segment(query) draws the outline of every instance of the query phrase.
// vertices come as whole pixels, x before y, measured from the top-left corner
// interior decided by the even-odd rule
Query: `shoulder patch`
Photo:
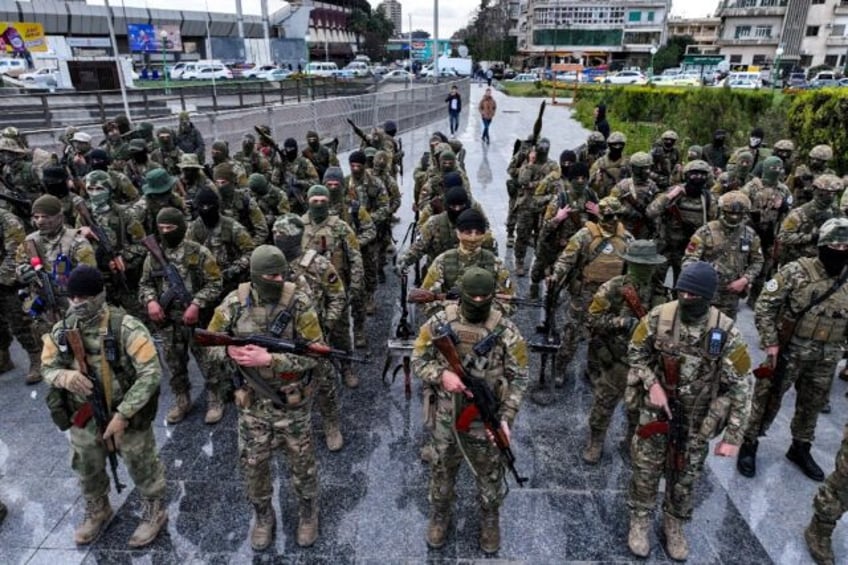
[[[764,288],[765,290],[769,292],[773,292],[777,291],[779,287],[779,283],[776,279],[772,278],[765,283]]]

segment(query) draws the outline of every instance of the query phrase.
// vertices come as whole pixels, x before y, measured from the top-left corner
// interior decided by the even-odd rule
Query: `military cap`
[[[139,153],[147,151],[148,149],[146,142],[142,139],[134,139],[129,142],[128,149],[129,153]]]
[[[54,216],[62,213],[62,202],[55,196],[48,194],[41,196],[32,203],[32,213],[34,214],[39,213]]]
[[[848,218],[831,218],[824,223],[820,229],[819,234],[819,238],[817,244],[819,247],[828,245],[841,244],[848,244]]]
[[[203,168],[199,161],[197,155],[192,153],[184,153],[180,158],[177,166],[182,170],[188,168],[201,169]]]
[[[91,135],[85,132],[78,131],[73,134],[72,141],[76,142],[85,143],[90,143],[92,139]]]
[[[311,186],[307,192],[307,198],[311,198],[315,196],[319,196],[330,197],[330,192],[326,187],[322,185],[317,184],[312,186]]]

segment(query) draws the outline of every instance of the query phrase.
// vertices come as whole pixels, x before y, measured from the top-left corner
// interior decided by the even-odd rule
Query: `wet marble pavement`
[[[165,389],[155,429],[168,481],[168,529],[147,549],[129,552],[126,544],[140,512],[139,494],[131,488],[110,498],[117,513],[105,533],[89,548],[75,548],[72,539],[73,526],[82,519],[83,506],[69,462],[67,440],[51,424],[44,403],[45,386],[24,387],[22,368],[0,376],[0,494],[10,513],[0,530],[0,563],[282,563],[469,563],[486,558],[476,545],[479,530],[474,489],[469,472],[463,469],[458,486],[458,507],[447,545],[439,551],[428,550],[423,538],[427,520],[427,468],[417,460],[422,437],[419,385],[413,381],[412,398],[406,399],[401,381],[386,386],[380,381],[387,341],[399,316],[399,282],[387,269],[388,282],[378,289],[378,314],[369,321],[371,363],[362,369],[362,385],[356,390],[341,389],[345,446],[339,454],[326,451],[318,417],[315,426],[321,488],[320,538],[313,548],[301,549],[295,544],[296,507],[283,460],[278,464],[274,503],[279,520],[275,544],[266,552],[253,554],[247,541],[251,509],[244,496],[238,464],[235,410],[228,405],[224,420],[214,427],[203,425],[204,400],[195,397],[195,409],[181,425],[166,427],[163,419],[172,395]],[[586,381],[574,374],[583,357],[573,361],[565,387],[555,391],[554,403],[543,408],[526,399],[513,434],[518,469],[531,479],[524,489],[512,487],[502,512],[502,547],[496,558],[508,562],[536,563],[669,561],[655,533],[650,559],[634,560],[626,547],[627,526],[626,493],[629,474],[619,446],[624,431],[622,414],[617,412],[600,466],[586,466],[580,457],[586,434],[586,419],[591,397]],[[772,433],[761,443],[759,476],[751,481],[736,474],[734,461],[711,457],[697,490],[695,517],[686,529],[691,542],[691,563],[809,563],[801,532],[811,513],[811,499],[817,487],[783,458],[794,399],[790,393]],[[511,253],[505,248],[506,170],[515,137],[529,135],[539,101],[496,96],[499,108],[491,130],[492,145],[480,144],[481,126],[472,111],[483,89],[473,84],[458,134],[467,148],[466,166],[476,198],[483,202],[510,265]],[[833,414],[821,416],[813,454],[825,470],[831,472],[844,421],[846,383],[836,380],[832,392]],[[542,133],[551,138],[553,157],[584,139],[587,132],[570,119],[568,107],[548,106]],[[433,129],[448,129],[446,115],[443,122],[402,135],[407,153],[403,221],[395,227],[395,238],[402,239],[410,216],[411,173]],[[531,337],[540,312],[523,310],[516,318],[526,337]],[[838,555],[848,561],[848,535],[844,526],[837,529],[833,543]],[[749,310],[745,310],[738,321],[759,357]],[[27,359],[15,343],[14,362],[25,369]],[[193,367],[194,396],[201,395],[200,376]],[[527,293],[528,279],[515,279],[523,296]],[[538,358],[532,358],[531,375],[538,376]],[[124,467],[120,467],[123,482],[131,484]]]

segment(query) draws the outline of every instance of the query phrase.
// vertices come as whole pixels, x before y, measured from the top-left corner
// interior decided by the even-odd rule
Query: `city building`
[[[771,66],[777,63],[782,69],[805,68],[821,65],[844,67],[848,62],[848,0],[723,0],[716,14],[721,20],[721,28],[718,42],[722,54],[726,55],[731,65]]]
[[[377,6],[378,9],[382,7],[386,16],[394,24],[394,34],[396,37],[401,35],[402,31],[402,4],[396,0],[385,0]]]
[[[684,18],[671,16],[668,20],[668,36],[689,36],[693,38],[695,43],[687,47],[687,53],[713,54],[719,52],[718,42],[721,19],[717,17],[693,18]]]
[[[651,48],[666,43],[667,24],[672,0],[628,0],[606,1],[572,0],[521,0],[516,31],[518,52],[525,58],[525,64],[532,66],[574,62],[589,66],[608,64],[614,67],[635,66],[647,66],[650,62]]]

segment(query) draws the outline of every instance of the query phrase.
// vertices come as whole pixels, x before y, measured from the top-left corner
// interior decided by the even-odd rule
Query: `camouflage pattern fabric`
[[[834,202],[831,206],[823,207],[814,200],[790,211],[785,217],[777,234],[777,240],[780,245],[780,264],[784,265],[803,257],[817,257],[818,229],[830,218],[845,216],[838,206],[838,202]]]
[[[848,498],[846,494],[848,490],[848,426],[846,426],[841,445],[836,457],[834,471],[826,478],[824,483],[819,489],[813,501],[813,508],[816,517],[825,522],[832,523],[838,522],[843,514],[848,510]]]

